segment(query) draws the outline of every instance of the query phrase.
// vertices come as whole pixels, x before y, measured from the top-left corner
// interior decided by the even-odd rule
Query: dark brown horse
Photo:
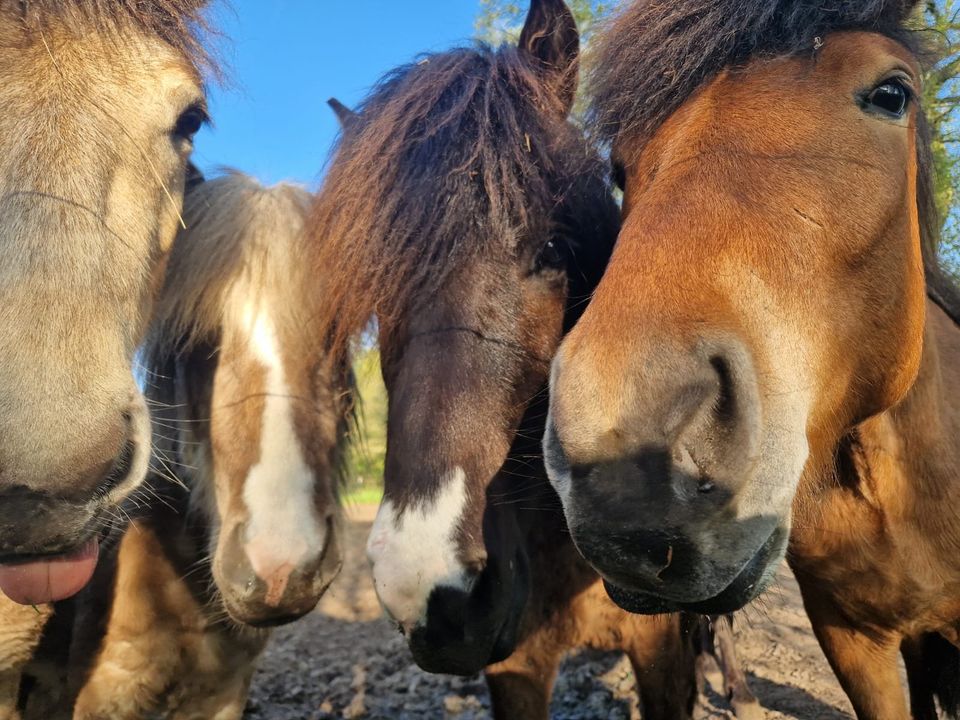
[[[740,607],[763,591],[787,549],[818,639],[860,717],[889,720],[910,717],[898,677],[897,654],[906,660],[914,718],[935,718],[935,695],[943,711],[956,717],[960,695],[960,527],[955,509],[960,498],[960,329],[960,302],[937,265],[938,230],[920,89],[917,40],[905,27],[916,3],[879,0],[640,1],[628,6],[600,43],[593,121],[611,144],[625,192],[625,221],[611,265],[590,306],[557,355],[553,369],[551,417],[545,443],[548,465],[578,547],[603,575],[620,605],[643,613],[682,609],[725,611]]]
[[[385,497],[367,545],[379,598],[407,638],[417,663],[429,671],[470,674],[485,668],[497,718],[545,718],[558,663],[567,649],[586,646],[627,651],[636,669],[646,718],[679,718],[688,715],[695,695],[693,647],[679,615],[643,619],[616,608],[570,541],[557,498],[546,481],[539,445],[546,412],[545,382],[552,354],[599,280],[616,235],[618,213],[598,157],[567,119],[577,83],[578,34],[572,17],[561,0],[534,0],[518,47],[462,49],[428,56],[385,77],[349,124],[316,206],[313,231],[329,241],[321,268],[333,278],[328,319],[338,343],[361,331],[376,314],[389,407]]]

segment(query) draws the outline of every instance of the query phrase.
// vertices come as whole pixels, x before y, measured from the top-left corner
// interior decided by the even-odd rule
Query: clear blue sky
[[[333,95],[352,107],[384,72],[425,52],[471,41],[480,0],[228,0],[230,6],[218,5],[213,18],[226,37],[220,44],[229,75],[227,85],[211,88],[209,101],[215,127],[201,131],[196,140],[195,160],[205,172],[222,165],[234,167],[272,183],[286,178],[315,186],[337,131],[336,120],[325,101]]]

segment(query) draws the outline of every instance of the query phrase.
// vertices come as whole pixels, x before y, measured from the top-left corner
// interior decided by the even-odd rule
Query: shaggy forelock
[[[156,36],[181,53],[200,69],[217,74],[219,70],[204,42],[212,30],[204,14],[211,0],[0,0],[0,12],[15,15],[30,28],[42,28],[50,22],[64,23],[79,34],[91,31],[106,33],[121,31],[132,26],[149,35]]]
[[[590,124],[608,142],[625,136],[642,141],[649,138],[656,129],[699,88],[712,79],[722,70],[756,57],[814,53],[818,41],[834,30],[865,30],[881,33],[913,47],[911,34],[904,28],[903,17],[917,3],[900,0],[639,0],[626,4],[598,37],[588,85],[593,95],[589,115]]]
[[[178,234],[167,265],[166,279],[155,309],[148,344],[148,356],[161,356],[186,350],[199,343],[215,344],[230,313],[242,310],[231,307],[231,300],[254,302],[267,297],[279,313],[278,319],[293,323],[301,321],[300,313],[309,312],[310,298],[319,298],[318,280],[308,272],[310,250],[304,242],[303,230],[312,197],[305,189],[287,183],[268,188],[247,176],[236,172],[198,184],[186,194],[183,216],[187,228]],[[238,287],[244,297],[235,297]]]
[[[812,56],[829,32],[857,30],[875,32],[900,42],[921,59],[929,56],[919,33],[909,29],[908,17],[918,4],[915,0],[637,0],[624,6],[598,36],[588,83],[593,97],[588,113],[588,123],[603,143],[619,144],[627,162],[634,159],[662,124],[699,89],[723,71],[757,58],[806,54]],[[960,323],[960,293],[943,272],[938,261],[940,220],[934,199],[935,182],[928,126],[921,108],[918,135],[918,205],[929,294],[955,320]]]
[[[595,152],[589,150],[581,134],[565,122],[559,101],[515,47],[493,50],[483,46],[430,55],[386,75],[359,108],[360,118],[345,132],[315,207],[311,231],[324,239],[320,268],[331,277],[329,323],[336,344],[362,329],[374,313],[387,322],[405,312],[414,298],[425,299],[441,286],[451,270],[496,247],[516,251],[524,238],[537,236],[557,205],[567,202],[570,195],[593,187],[600,205],[607,190]],[[595,179],[592,184],[579,182],[585,174]]]

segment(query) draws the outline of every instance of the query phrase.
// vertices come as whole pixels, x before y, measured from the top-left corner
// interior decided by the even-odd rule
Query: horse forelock
[[[207,45],[207,39],[214,32],[206,14],[212,0],[0,0],[0,17],[5,15],[25,24],[28,29],[41,29],[53,22],[62,24],[79,34],[89,32],[112,33],[132,27],[150,36],[157,37],[182,54],[198,69],[207,71],[216,76],[221,72]]]
[[[190,487],[189,511],[208,521],[216,521],[218,509],[214,500],[210,445],[181,447],[168,436],[178,428],[188,432],[196,428],[190,423],[209,422],[216,408],[200,406],[187,387],[178,387],[178,377],[190,376],[189,386],[211,387],[217,365],[210,357],[234,335],[233,347],[249,348],[253,355],[276,352],[293,338],[302,338],[304,347],[288,349],[291,355],[311,367],[315,354],[325,352],[320,335],[312,331],[311,317],[324,301],[323,280],[316,276],[310,257],[314,252],[303,232],[313,195],[305,189],[285,183],[266,188],[248,176],[233,172],[195,185],[186,195],[183,216],[188,229],[180,231],[171,253],[164,286],[159,297],[144,353],[148,374],[147,392],[161,421],[158,462],[168,473],[183,465],[192,468],[182,477]],[[356,427],[353,403],[355,388],[347,357],[333,369],[339,407],[330,409],[337,417],[336,442],[332,448],[331,469],[340,483],[346,479],[347,446]],[[294,421],[293,426],[305,448],[316,438],[307,437]],[[253,384],[247,389],[254,394],[262,392]],[[266,329],[259,327],[263,317],[269,322]]]
[[[617,145],[627,162],[635,159],[664,122],[692,96],[724,70],[760,58],[806,54],[813,57],[829,33],[839,31],[866,31],[881,34],[904,45],[922,62],[933,57],[923,34],[911,28],[910,15],[918,3],[901,0],[816,0],[669,0],[634,0],[617,13],[598,36],[588,81],[592,98],[587,121],[601,143]],[[960,317],[960,293],[942,270],[938,258],[941,222],[934,198],[934,171],[928,125],[921,107],[917,141],[918,203],[922,247],[931,296],[955,319]]]
[[[164,285],[157,304],[148,341],[148,355],[159,358],[188,350],[197,344],[214,342],[254,307],[264,301],[281,310],[278,317],[291,323],[300,323],[313,304],[321,301],[321,285],[310,277],[303,258],[311,252],[303,231],[312,195],[305,189],[287,183],[268,188],[241,173],[230,173],[199,184],[185,195],[183,218],[187,228],[180,232],[171,252]]]
[[[481,46],[425,56],[419,62],[396,69],[384,77],[360,107],[358,121],[341,140],[315,207],[310,232],[324,237],[320,268],[331,277],[329,311],[324,315],[337,345],[362,331],[373,314],[388,322],[416,303],[427,300],[441,287],[453,268],[463,268],[493,250],[515,252],[526,239],[537,236],[557,205],[583,194],[577,179],[588,174],[607,192],[596,154],[563,118],[557,98],[515,48],[491,49]]]

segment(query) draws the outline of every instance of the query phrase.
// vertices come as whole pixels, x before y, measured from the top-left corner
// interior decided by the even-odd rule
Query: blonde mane
[[[304,322],[310,310],[310,297],[319,297],[319,291],[304,284],[317,283],[307,271],[310,255],[303,230],[313,196],[303,188],[284,183],[268,188],[242,173],[233,172],[199,184],[186,195],[183,214],[186,227],[178,236],[170,256],[164,287],[158,300],[148,344],[150,356],[156,357],[189,349],[201,342],[214,342],[250,304],[268,299],[291,322]]]
[[[219,78],[220,70],[214,57],[205,46],[209,35],[216,35],[205,15],[211,0],[0,0],[0,17],[5,16],[21,23],[27,31],[41,30],[51,22],[62,24],[78,34],[93,32],[107,34],[119,32],[132,27],[160,39],[188,58],[197,68],[206,70]]]

